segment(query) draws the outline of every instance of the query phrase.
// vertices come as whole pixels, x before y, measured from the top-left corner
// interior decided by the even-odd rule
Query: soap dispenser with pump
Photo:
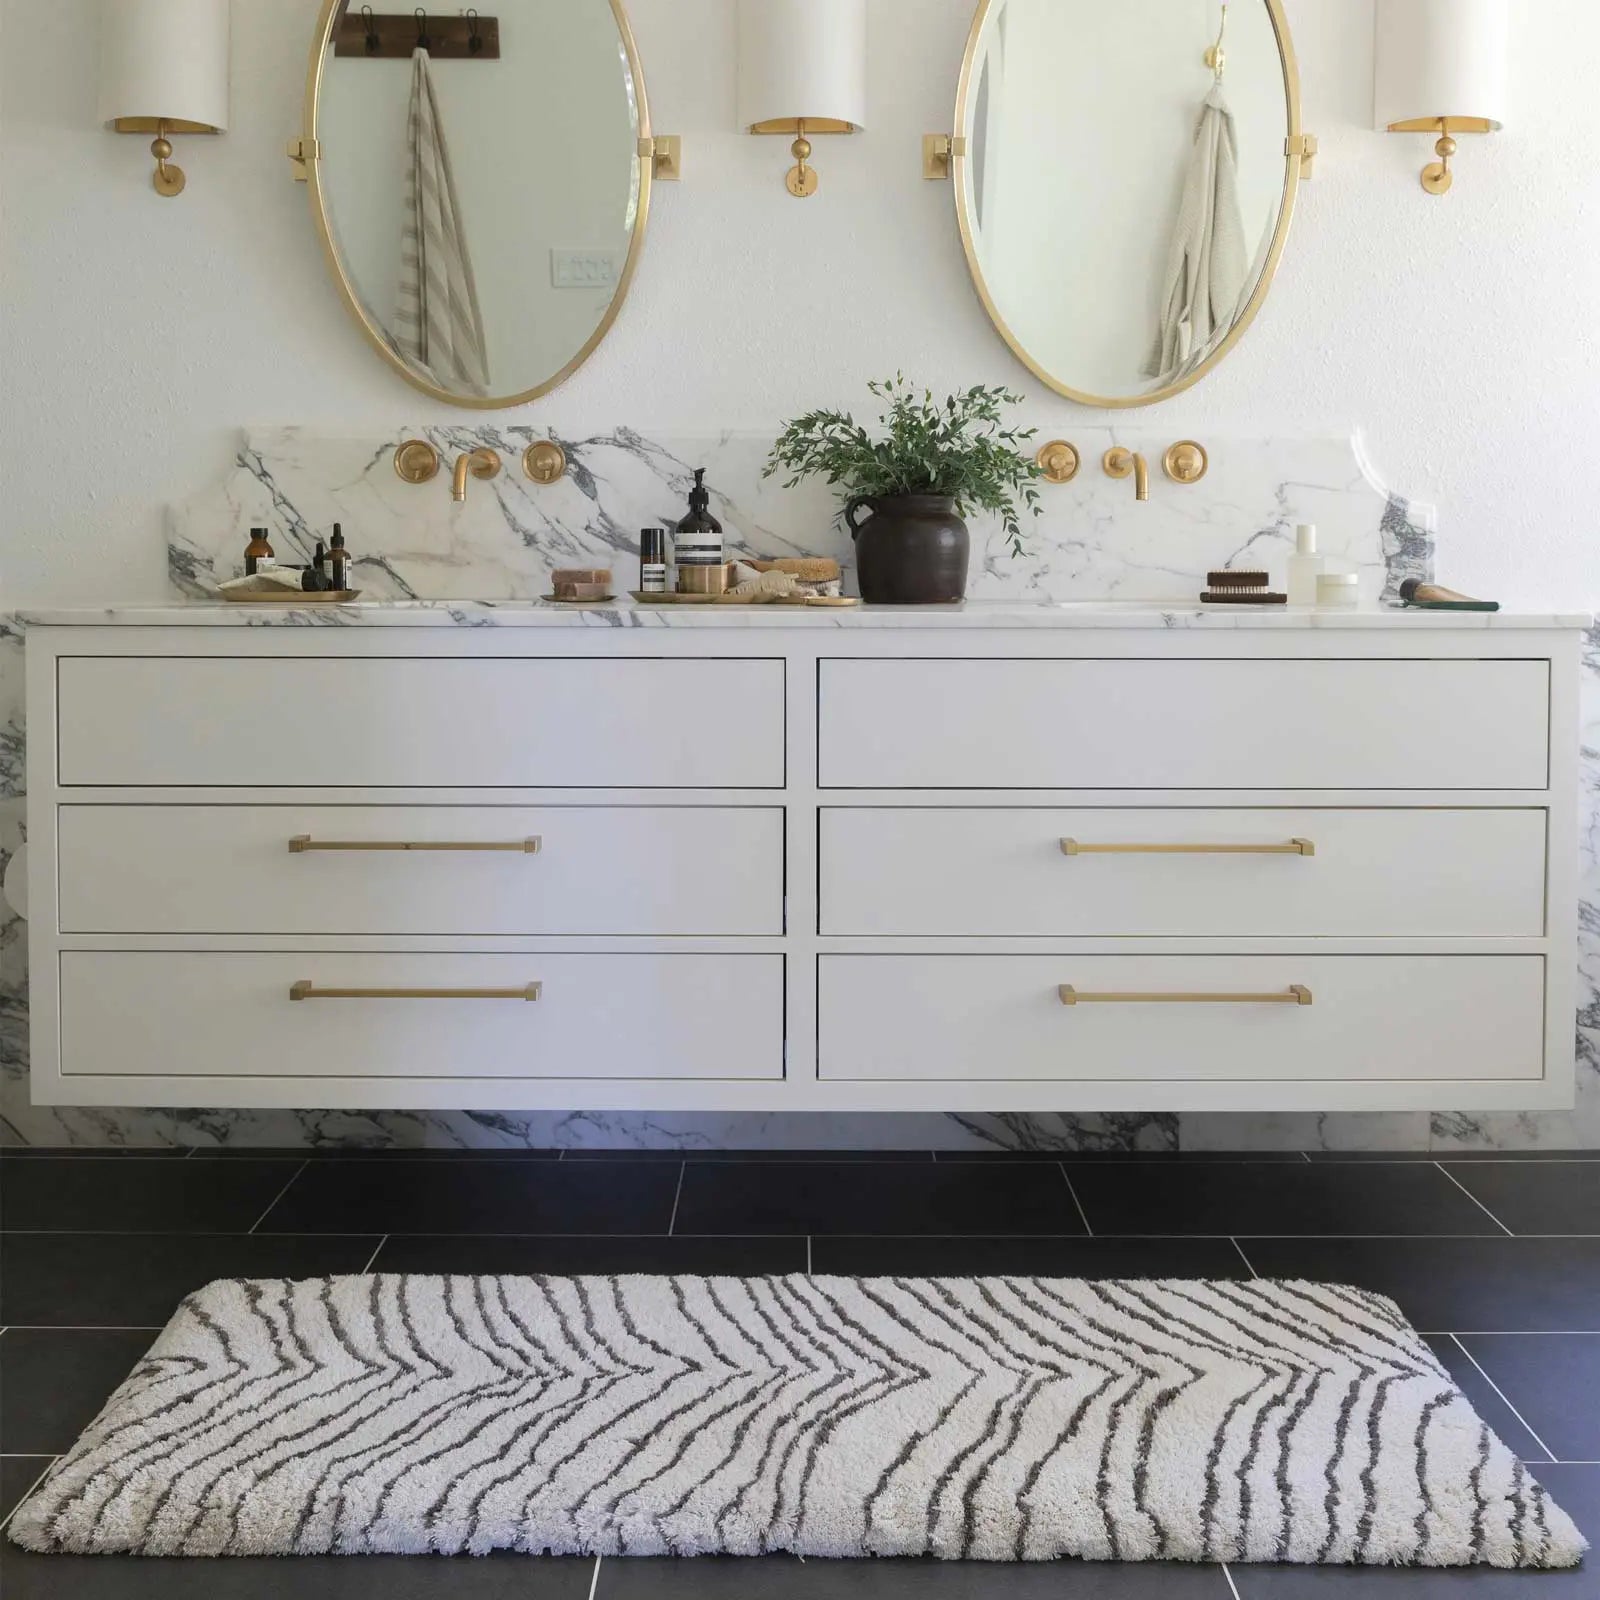
[[[695,482],[689,497],[690,512],[677,524],[674,541],[674,557],[677,568],[677,588],[681,594],[713,594],[722,592],[726,585],[725,575],[722,525],[710,512],[710,494],[705,485],[705,468],[694,470]]]

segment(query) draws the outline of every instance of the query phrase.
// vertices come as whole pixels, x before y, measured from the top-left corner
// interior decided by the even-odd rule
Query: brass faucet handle
[[[568,463],[566,454],[561,446],[553,441],[545,440],[536,442],[528,446],[523,457],[524,472],[529,479],[541,485],[550,485],[560,480],[567,473]]]
[[[408,484],[419,485],[427,482],[437,475],[440,469],[440,457],[436,448],[425,440],[410,439],[397,448],[394,458],[394,464],[397,475]]]
[[[1186,440],[1174,444],[1166,451],[1163,460],[1163,468],[1166,475],[1172,482],[1183,485],[1190,485],[1198,482],[1206,476],[1209,468],[1209,457],[1204,447],[1196,441]]]
[[[468,468],[472,476],[482,481],[489,481],[497,477],[502,468],[502,462],[498,452],[488,447],[479,447],[470,453]]]
[[[1067,484],[1076,477],[1080,469],[1080,456],[1078,451],[1070,442],[1058,439],[1050,441],[1040,448],[1035,459],[1046,481],[1055,485]]]

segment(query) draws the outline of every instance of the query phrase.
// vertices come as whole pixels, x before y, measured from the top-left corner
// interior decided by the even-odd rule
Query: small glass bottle
[[[646,594],[663,594],[667,592],[667,534],[664,528],[652,527],[641,530],[640,541],[640,572],[639,591]]]
[[[1287,592],[1288,605],[1297,606],[1314,606],[1318,604],[1318,579],[1326,569],[1326,560],[1317,553],[1317,528],[1312,525],[1302,525],[1296,528],[1296,552],[1288,561]]]
[[[348,589],[348,554],[341,524],[334,523],[329,548],[329,559],[331,571],[331,586],[334,591],[342,592]]]
[[[268,530],[263,527],[251,528],[251,537],[245,552],[245,575],[254,575],[259,571],[277,566],[275,552],[268,538]]]

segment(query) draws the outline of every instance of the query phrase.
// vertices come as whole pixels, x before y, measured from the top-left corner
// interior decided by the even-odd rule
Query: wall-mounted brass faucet
[[[487,447],[481,447],[457,456],[452,481],[452,499],[457,503],[464,503],[467,497],[468,474],[482,481],[489,481],[496,477],[501,469],[501,459],[497,452]]]
[[[1149,501],[1149,469],[1147,460],[1142,453],[1133,452],[1123,447],[1113,447],[1103,456],[1103,469],[1107,475],[1115,479],[1123,479],[1134,475],[1136,486],[1136,499],[1140,502]]]

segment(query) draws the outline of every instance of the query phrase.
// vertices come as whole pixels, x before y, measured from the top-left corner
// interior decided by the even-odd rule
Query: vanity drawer
[[[454,1078],[608,1080],[775,1080],[783,1078],[783,957],[775,955],[495,955],[68,951],[60,955],[62,1075],[174,1078]],[[451,998],[392,993],[368,997],[291,999],[293,987],[309,980],[317,989],[505,991]],[[536,1001],[521,998],[530,985],[538,985]]]
[[[819,782],[824,788],[1077,789],[1542,789],[1548,780],[1549,663],[1541,660],[977,660],[840,659],[820,662]]]
[[[1274,956],[824,956],[819,961],[819,1074],[833,1081],[1196,1081],[1345,1082],[1384,1080],[1538,1080],[1543,1074],[1544,959],[1537,956]],[[1199,993],[1240,996],[1227,1002],[1196,1002]],[[1065,1005],[1058,990],[1071,985],[1080,1002]],[[1289,996],[1296,984],[1310,993],[1309,1006]],[[1104,1003],[1094,995],[1146,997]]]
[[[402,807],[70,805],[58,808],[59,922],[64,933],[572,936],[777,936],[783,933],[784,812],[780,807]]]
[[[784,784],[784,663],[781,659],[607,658],[236,658],[168,657],[62,657],[58,664],[58,772],[61,785],[309,787],[739,788],[780,787]]]
[[[1156,936],[1539,937],[1544,931],[1547,812],[1536,809],[1133,809],[825,808],[821,813],[821,931],[838,936]]]

